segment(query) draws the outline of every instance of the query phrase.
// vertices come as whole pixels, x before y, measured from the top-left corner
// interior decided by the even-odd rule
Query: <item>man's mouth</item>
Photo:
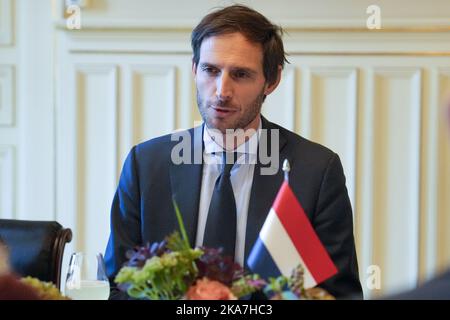
[[[212,105],[211,106],[211,107],[217,115],[222,116],[230,115],[237,111],[235,108],[221,107],[216,106]]]

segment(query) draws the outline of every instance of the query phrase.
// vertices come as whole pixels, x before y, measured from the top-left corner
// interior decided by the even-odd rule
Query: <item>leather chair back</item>
[[[59,290],[63,255],[65,244],[71,241],[72,237],[72,233],[70,229],[64,229],[57,221],[32,221],[18,220],[0,219],[0,237],[6,245],[9,252],[9,260],[12,271],[22,276],[29,276],[37,278],[42,281],[53,282]]]

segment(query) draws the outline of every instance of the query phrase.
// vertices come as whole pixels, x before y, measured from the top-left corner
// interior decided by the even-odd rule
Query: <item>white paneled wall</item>
[[[15,196],[14,187],[15,186],[14,181],[15,165],[14,156],[13,152],[14,150],[12,146],[2,145],[4,146],[0,146],[0,191],[1,189],[0,198],[0,210],[3,218],[13,218],[14,208],[14,200]]]
[[[0,218],[14,218],[16,215],[16,201],[17,193],[16,174],[17,164],[15,154],[18,139],[17,135],[16,106],[16,85],[15,68],[16,60],[14,56],[15,51],[13,45],[14,26],[12,21],[13,7],[13,2],[10,0],[0,0]]]
[[[59,87],[57,128],[58,134],[57,144],[58,156],[58,190],[64,190],[58,198],[58,218],[76,231],[71,249],[93,252],[104,252],[109,234],[109,211],[123,162],[131,147],[135,144],[157,136],[171,132],[178,128],[189,128],[198,115],[192,113],[194,99],[190,55],[158,54],[152,55],[134,54],[129,52],[113,54],[107,51],[91,54],[85,50],[81,53],[71,53],[75,48],[65,47],[78,44],[78,42],[68,44],[65,33],[58,34],[63,47],[61,58],[65,67],[58,72],[59,83],[64,85]]]
[[[435,211],[437,214],[436,224],[437,228],[431,231],[430,235],[437,235],[436,243],[436,247],[437,264],[440,269],[450,266],[450,250],[448,246],[450,242],[450,199],[449,195],[450,185],[450,148],[445,147],[450,137],[450,131],[442,121],[436,121],[434,131],[437,137],[436,150],[437,154],[433,160],[436,167],[436,193],[432,194],[434,202],[436,205]],[[437,72],[433,75],[439,79],[436,79],[437,86],[436,91],[439,91],[439,97],[445,96],[448,97],[450,92],[450,67],[448,64],[446,67],[437,68]],[[442,119],[443,110],[438,110],[437,114],[440,119]]]
[[[4,0],[0,0],[0,218],[11,218],[35,220],[52,220],[56,219],[55,208],[56,191],[54,187],[54,178],[56,173],[54,148],[55,144],[54,125],[53,73],[53,47],[52,35],[54,31],[54,25],[52,21],[50,1]]]
[[[387,289],[394,289],[406,283],[413,285],[418,273],[417,263],[418,259],[417,247],[418,243],[419,200],[418,193],[420,182],[419,178],[420,138],[420,113],[421,85],[420,71],[416,68],[385,67],[374,69],[372,75],[373,89],[373,146],[372,151],[373,171],[372,192],[373,201],[372,214],[373,227],[382,237],[376,236],[377,242],[373,244],[373,263],[390,272],[385,272],[381,283]]]
[[[109,65],[95,64],[91,65],[75,65],[76,81],[76,110],[77,114],[76,121],[76,203],[77,227],[79,231],[76,244],[82,248],[91,247],[95,248],[95,244],[105,239],[105,228],[108,217],[109,203],[98,199],[110,199],[115,189],[117,178],[116,174],[118,165],[116,156],[117,144],[117,76],[116,67]]]
[[[156,63],[152,65],[135,65],[131,67],[132,78],[131,87],[133,91],[132,98],[133,113],[134,141],[137,139],[143,139],[150,136],[154,137],[172,131],[175,126],[176,118],[176,83],[175,78],[176,66],[163,66]]]
[[[324,144],[337,152],[342,160],[347,179],[347,185],[355,212],[356,236],[362,280],[366,278],[365,272],[370,265],[379,265],[382,271],[382,287],[384,292],[391,292],[416,285],[419,276],[426,278],[449,264],[447,239],[449,203],[446,196],[449,176],[448,137],[437,97],[442,97],[444,89],[450,88],[442,71],[435,72],[450,64],[450,59],[444,56],[437,58],[424,55],[399,57],[375,55],[354,55],[353,57],[334,55],[315,57],[306,55],[290,56],[300,83],[293,85],[300,93],[291,92],[287,97],[296,94],[300,96],[296,105],[296,113],[280,121],[290,126],[294,117],[298,119],[295,124],[296,131],[313,140]],[[266,111],[271,109],[275,113],[275,106],[265,107]],[[429,134],[427,146],[423,140]],[[427,128],[426,119],[432,120]],[[425,201],[429,201],[428,208],[424,207]],[[369,295],[378,293],[365,291]]]
[[[296,122],[296,86],[297,82],[296,73],[296,69],[294,66],[288,65],[282,73],[282,79],[277,89],[271,95],[267,97],[265,102],[263,105],[262,113],[271,121],[277,123],[282,123],[285,128],[294,131],[296,125],[295,120]]]
[[[354,209],[355,231],[361,278],[367,298],[415,286],[419,279],[426,279],[450,265],[450,201],[447,195],[450,188],[450,144],[443,120],[441,99],[450,88],[450,23],[441,15],[445,8],[450,9],[448,2],[436,0],[435,13],[421,1],[379,2],[389,24],[381,33],[365,30],[365,7],[370,1],[342,1],[338,6],[335,1],[323,0],[316,2],[284,0],[281,6],[270,1],[250,2],[253,6],[289,29],[284,41],[291,63],[285,68],[280,86],[265,102],[262,112],[267,118],[314,141],[324,144],[338,153],[343,162],[350,198]],[[36,49],[41,58],[48,52],[55,52],[55,57],[41,65],[32,65],[30,52],[16,59],[14,54],[30,48],[23,43],[9,49],[0,49],[0,209],[0,217],[34,217],[24,213],[33,205],[24,199],[39,199],[39,209],[49,208],[49,215],[37,214],[36,219],[54,217],[65,226],[74,229],[74,239],[66,251],[66,256],[73,250],[104,251],[109,231],[109,210],[125,156],[133,145],[180,128],[189,128],[200,118],[196,106],[195,86],[191,73],[190,31],[199,18],[219,2],[203,0],[185,7],[174,2],[108,0],[102,3],[91,1],[91,6],[83,9],[85,19],[81,31],[66,30],[61,10],[63,1],[56,1],[56,23],[51,29],[55,38],[45,37],[46,47]],[[381,268],[381,291],[366,288],[367,268],[375,264]],[[0,46],[14,38],[6,35],[5,22],[0,20]],[[0,0],[0,8],[13,9],[14,1]],[[15,122],[15,98],[20,98],[21,109]],[[19,2],[28,14],[36,8],[26,2]],[[50,79],[53,86],[44,87],[39,77]],[[22,61],[35,72],[24,72]],[[19,77],[19,89],[15,90],[16,72]],[[54,103],[41,110],[46,101]],[[50,2],[46,2],[46,11],[51,9]],[[37,164],[30,159],[37,156]],[[177,7],[175,18],[172,8]]]
[[[13,125],[14,96],[13,70],[13,66],[0,66],[0,124],[5,126],[9,126]]]
[[[0,45],[10,45],[13,39],[13,27],[12,23],[13,19],[13,0],[0,0]]]
[[[305,69],[306,83],[310,90],[304,92],[309,98],[304,108],[309,108],[310,119],[304,121],[309,128],[309,134],[304,133],[312,140],[324,143],[330,148],[339,154],[345,167],[346,176],[348,183],[349,195],[353,205],[355,202],[355,193],[354,189],[355,177],[355,162],[356,126],[357,106],[356,101],[358,92],[357,89],[357,72],[355,68],[344,68],[334,66]]]

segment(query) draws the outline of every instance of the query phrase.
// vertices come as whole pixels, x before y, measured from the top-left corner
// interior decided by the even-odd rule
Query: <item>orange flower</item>
[[[194,286],[190,287],[186,295],[187,300],[237,300],[229,288],[220,282],[206,278],[198,279]]]

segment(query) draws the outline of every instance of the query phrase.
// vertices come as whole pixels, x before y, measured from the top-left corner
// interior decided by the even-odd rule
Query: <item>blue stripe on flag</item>
[[[270,277],[277,277],[281,275],[281,273],[263,242],[259,236],[247,260],[247,264],[252,271],[253,272],[259,274],[262,278],[267,279]]]

